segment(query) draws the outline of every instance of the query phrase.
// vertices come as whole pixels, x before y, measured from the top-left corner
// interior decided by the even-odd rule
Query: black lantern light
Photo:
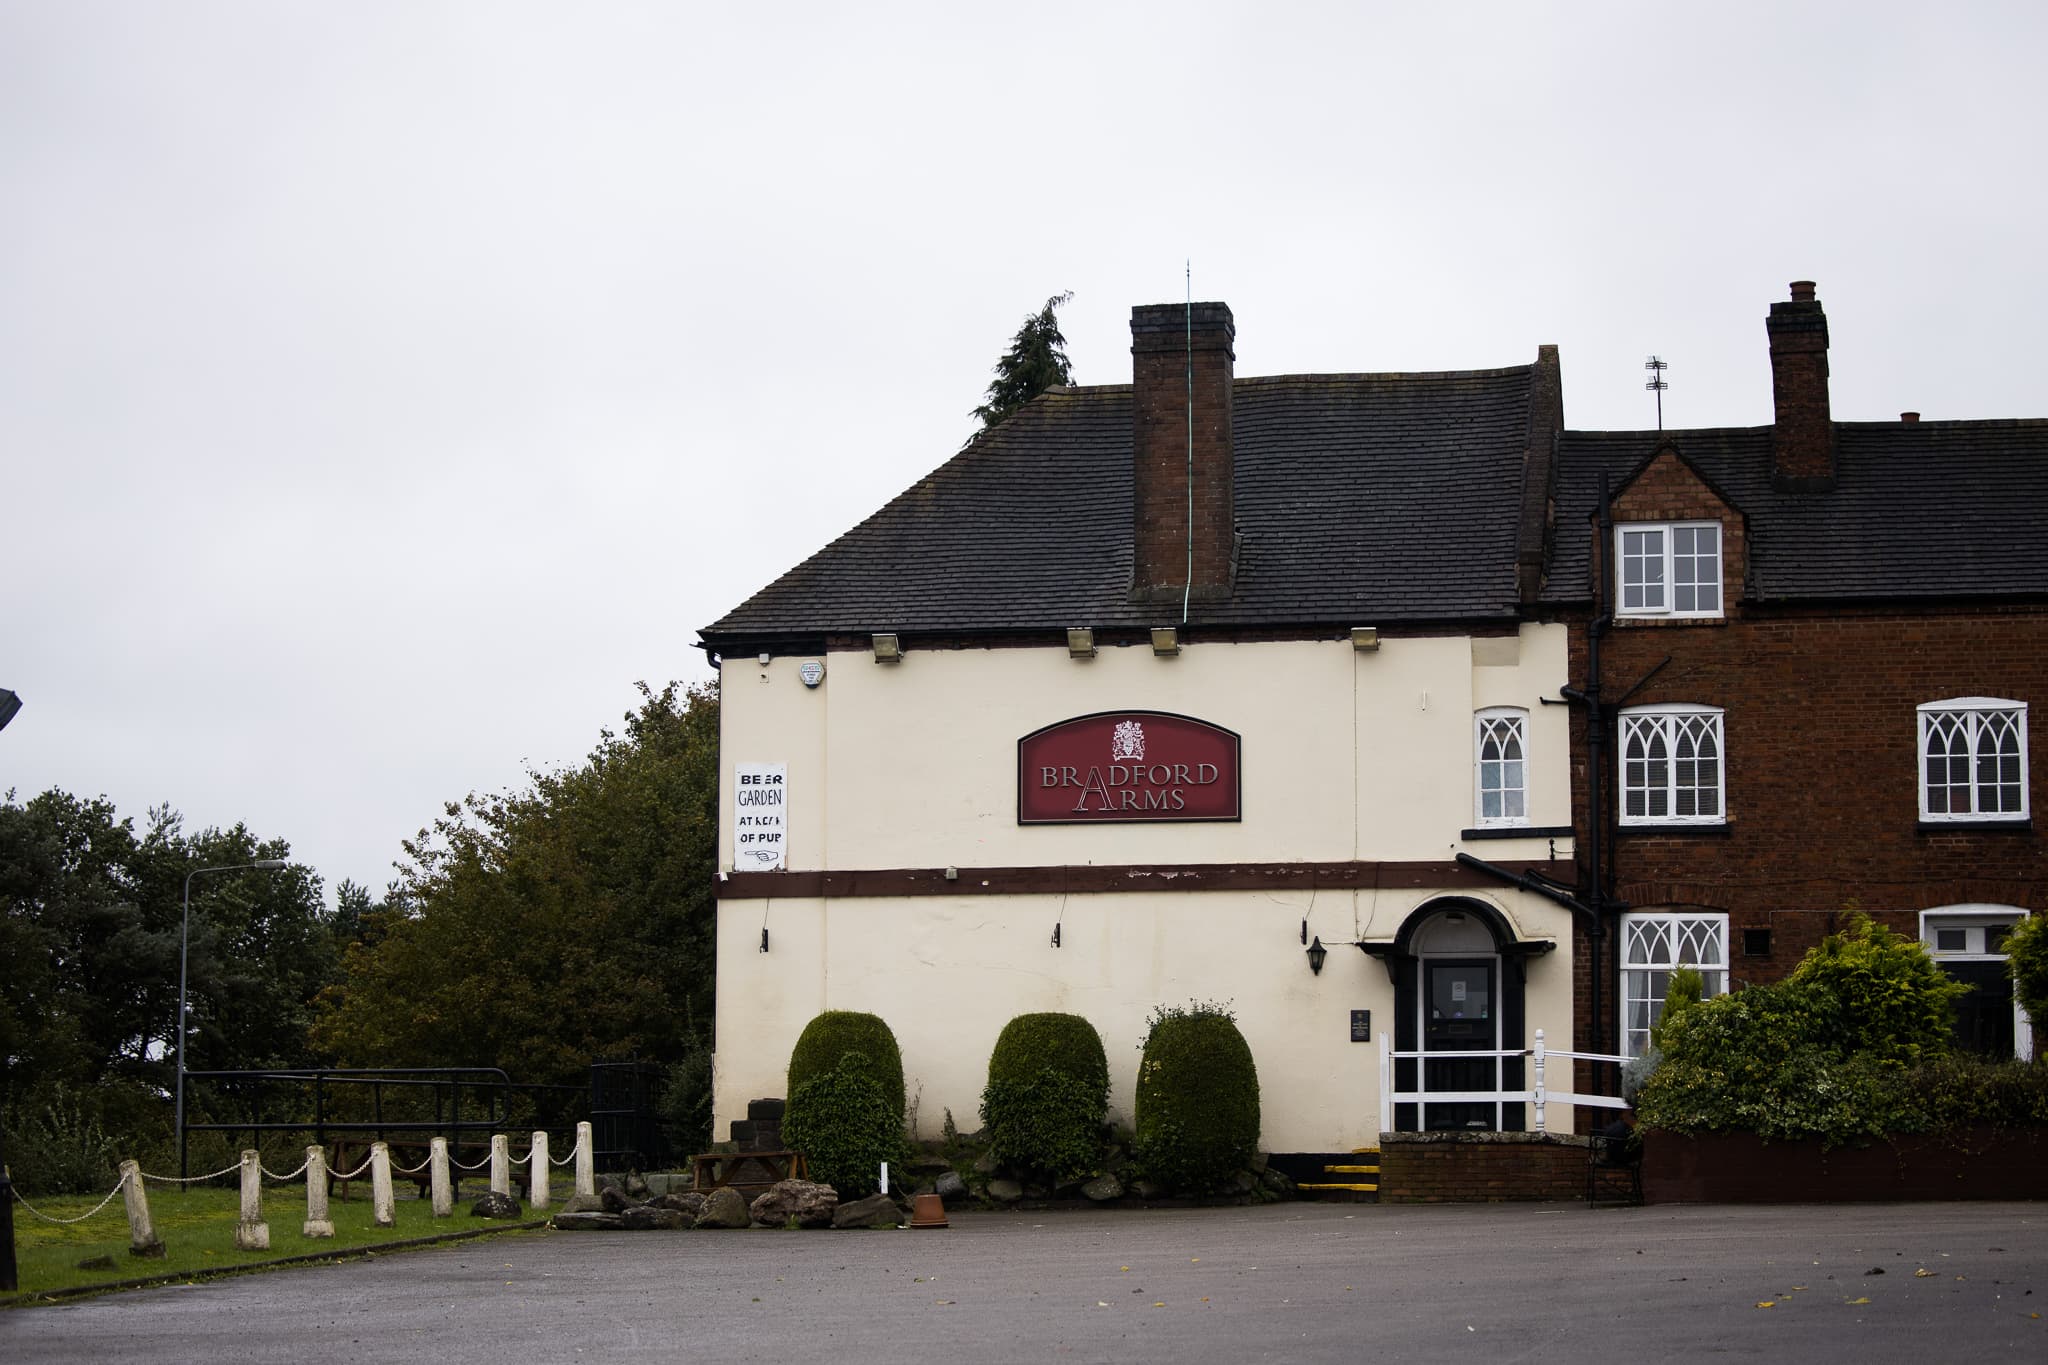
[[[1327,950],[1322,944],[1318,934],[1305,952],[1313,975],[1319,975],[1327,958]]]

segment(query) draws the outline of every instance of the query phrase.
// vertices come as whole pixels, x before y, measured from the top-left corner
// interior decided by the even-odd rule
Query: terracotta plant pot
[[[943,1228],[949,1226],[941,1197],[935,1193],[915,1195],[910,1223],[911,1228]]]

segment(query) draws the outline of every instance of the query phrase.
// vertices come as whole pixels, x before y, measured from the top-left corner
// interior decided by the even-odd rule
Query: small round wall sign
[[[799,671],[800,680],[806,687],[815,688],[821,684],[825,675],[825,668],[822,661],[815,659],[807,659],[801,665]]]

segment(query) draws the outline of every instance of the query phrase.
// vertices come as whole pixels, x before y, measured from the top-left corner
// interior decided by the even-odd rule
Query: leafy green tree
[[[260,840],[242,825],[188,835],[169,806],[152,809],[143,835],[104,798],[84,800],[54,789],[23,803],[0,801],[0,961],[6,964],[0,1018],[0,1103],[8,1116],[10,1151],[59,1153],[65,1142],[34,1143],[34,1126],[52,1133],[98,1133],[125,1154],[147,1154],[168,1137],[175,1064],[179,942],[185,877],[193,870],[289,856],[282,840]],[[334,978],[336,955],[325,924],[319,882],[304,866],[220,874],[192,883],[187,1064],[193,1070],[303,1065],[312,1059],[306,1036],[312,999]],[[71,1179],[17,1158],[27,1182]]]
[[[2048,916],[2034,914],[2020,922],[2005,939],[2004,950],[2008,955],[2008,970],[2015,984],[2015,993],[2020,1003],[2034,1021],[2038,1038],[2048,1027]]]
[[[632,1056],[677,1064],[689,1057],[705,1092],[713,983],[713,870],[717,823],[717,701],[714,689],[669,686],[658,693],[642,685],[643,704],[625,717],[623,732],[604,731],[585,763],[567,770],[530,773],[526,789],[450,803],[443,817],[404,845],[407,861],[381,912],[352,897],[359,921],[372,927],[344,950],[344,982],[324,995],[314,1035],[318,1044],[349,1064],[391,1066],[497,1066],[526,1083],[584,1084],[591,1060]],[[709,1113],[703,1103],[670,1095],[668,1110]]]
[[[972,411],[986,429],[995,427],[1017,410],[1050,387],[1067,385],[1072,382],[1065,339],[1059,328],[1056,310],[1072,298],[1071,291],[1049,297],[1043,309],[1027,318],[1014,337],[1010,349],[997,362],[984,404]]]

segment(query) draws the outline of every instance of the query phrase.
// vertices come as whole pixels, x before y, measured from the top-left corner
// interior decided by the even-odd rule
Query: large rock
[[[878,1193],[849,1204],[838,1205],[832,1214],[831,1225],[835,1228],[895,1228],[901,1225],[901,1211],[889,1196]]]
[[[705,1208],[695,1224],[699,1228],[745,1228],[751,1225],[752,1217],[744,1197],[737,1191],[728,1187],[714,1190],[706,1198]]]
[[[638,1171],[629,1170],[623,1177],[620,1183],[625,1193],[630,1197],[643,1202],[650,1198],[652,1193],[646,1181]]]
[[[934,1183],[933,1192],[939,1195],[943,1201],[964,1198],[969,1191],[963,1178],[955,1171],[948,1169],[937,1177]]]
[[[693,1221],[703,1213],[707,1198],[705,1194],[692,1190],[690,1191],[674,1191],[658,1196],[650,1202],[657,1206],[676,1210],[687,1214]]]
[[[607,1212],[601,1198],[595,1195],[586,1195],[578,1193],[569,1196],[558,1208],[558,1213],[577,1214]]]
[[[1081,1186],[1080,1193],[1089,1200],[1096,1202],[1104,1202],[1121,1198],[1124,1192],[1123,1185],[1114,1174],[1106,1174],[1087,1182]]]
[[[579,1212],[559,1212],[554,1216],[553,1225],[559,1230],[571,1231],[592,1230],[618,1230],[624,1225],[622,1215],[596,1211]]]
[[[1024,1194],[1023,1186],[1013,1179],[1000,1178],[988,1182],[987,1193],[990,1198],[1003,1203],[1013,1203],[1021,1199]]]
[[[1156,1182],[1142,1178],[1133,1182],[1130,1187],[1130,1192],[1140,1199],[1151,1200],[1163,1197],[1167,1192],[1165,1188]]]
[[[754,1200],[751,1206],[752,1221],[766,1226],[781,1227],[793,1221],[802,1228],[831,1226],[838,1201],[837,1193],[831,1186],[803,1180],[784,1180],[777,1183]]]
[[[619,1185],[615,1183],[607,1183],[598,1191],[598,1197],[604,1210],[613,1213],[622,1213],[645,1202],[646,1200],[635,1198]]]
[[[477,1218],[502,1220],[519,1218],[522,1210],[518,1201],[509,1195],[489,1191],[472,1205],[471,1214]]]
[[[1296,1193],[1295,1182],[1285,1173],[1278,1168],[1269,1165],[1260,1174],[1260,1179],[1264,1187],[1276,1195],[1291,1196]]]
[[[644,1203],[629,1209],[620,1215],[621,1225],[625,1230],[679,1230],[691,1226],[689,1215],[677,1210]]]

